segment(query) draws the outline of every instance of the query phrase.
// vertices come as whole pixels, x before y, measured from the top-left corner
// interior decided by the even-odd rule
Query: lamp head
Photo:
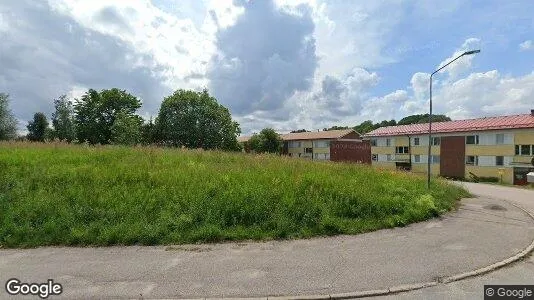
[[[473,50],[464,52],[462,55],[472,55],[480,52],[480,51],[478,48],[477,50]]]

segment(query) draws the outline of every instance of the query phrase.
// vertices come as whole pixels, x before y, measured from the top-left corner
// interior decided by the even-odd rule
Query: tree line
[[[415,114],[403,118],[397,122],[396,120],[384,120],[380,122],[375,123],[371,120],[367,120],[357,125],[352,127],[346,126],[333,126],[329,128],[323,128],[323,131],[337,130],[346,129],[353,129],[357,132],[363,135],[376,129],[383,127],[389,126],[404,125],[415,124],[428,123],[429,118],[429,114]],[[437,115],[432,115],[432,122],[436,122],[451,121],[451,118],[445,115],[439,114]],[[306,132],[305,128],[294,132]]]
[[[64,94],[53,101],[54,109],[49,122],[46,115],[37,111],[27,126],[28,133],[26,139],[33,141],[57,140],[74,143],[136,145],[141,144],[146,145],[153,144],[165,146],[228,150],[241,150],[236,138],[240,133],[240,125],[232,119],[228,109],[220,104],[206,91],[178,90],[171,95],[164,98],[156,118],[145,121],[137,112],[143,106],[140,99],[124,90],[114,88],[98,91],[90,88],[80,99],[71,100]],[[9,107],[9,95],[0,92],[0,140],[16,139],[17,122]]]
[[[142,105],[141,100],[124,90],[113,88],[99,91],[90,88],[80,99],[71,100],[65,94],[53,100],[54,111],[49,122],[45,113],[37,112],[27,126],[28,133],[25,138],[31,141],[57,140],[74,143],[136,145],[157,145],[179,147],[230,150],[241,150],[241,146],[237,141],[237,136],[241,133],[239,124],[233,120],[228,109],[220,104],[206,91],[178,90],[171,95],[164,98],[156,118],[145,120],[137,113]],[[280,153],[283,141],[273,128],[265,128],[258,134],[254,134],[246,145],[249,149],[259,153]],[[428,122],[428,114],[419,114],[405,117],[399,121],[385,120],[375,123],[371,120],[367,120],[353,127],[343,126],[333,126],[322,130],[353,129],[359,133],[364,134],[378,128],[386,126],[403,125]],[[17,135],[17,121],[9,107],[9,95],[0,92],[0,140],[16,139]],[[452,120],[444,115],[433,115],[433,122]],[[305,128],[290,132],[308,132]]]

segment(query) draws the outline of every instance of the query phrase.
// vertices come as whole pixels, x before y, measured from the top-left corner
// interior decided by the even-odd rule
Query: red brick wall
[[[465,137],[461,136],[452,136],[448,137],[441,137],[440,156],[440,175],[447,177],[465,177]]]
[[[332,141],[330,144],[330,161],[341,161],[358,162],[362,163],[371,164],[371,147],[369,141],[345,141],[340,140],[336,141]]]

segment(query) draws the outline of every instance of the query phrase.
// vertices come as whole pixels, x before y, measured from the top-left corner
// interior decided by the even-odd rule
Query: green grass
[[[315,162],[276,156],[154,148],[96,147],[56,144],[0,143],[0,247],[29,247],[56,245],[174,244],[231,240],[300,238],[320,235],[353,234],[404,225],[430,218],[454,207],[456,200],[468,194],[463,190],[440,179],[434,180],[431,194],[427,192],[425,179],[413,174],[374,170],[368,166],[327,162]]]

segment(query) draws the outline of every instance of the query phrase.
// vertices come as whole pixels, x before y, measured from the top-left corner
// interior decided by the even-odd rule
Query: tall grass
[[[434,181],[431,192],[427,192],[425,179],[412,174],[373,170],[368,166],[327,162],[314,162],[278,156],[156,148],[96,147],[56,144],[0,143],[0,247],[31,247],[47,245],[68,245],[159,244],[209,242],[228,240],[294,238],[345,233],[350,234],[403,225],[432,217],[453,207],[456,200],[467,194],[464,190],[439,180]]]

